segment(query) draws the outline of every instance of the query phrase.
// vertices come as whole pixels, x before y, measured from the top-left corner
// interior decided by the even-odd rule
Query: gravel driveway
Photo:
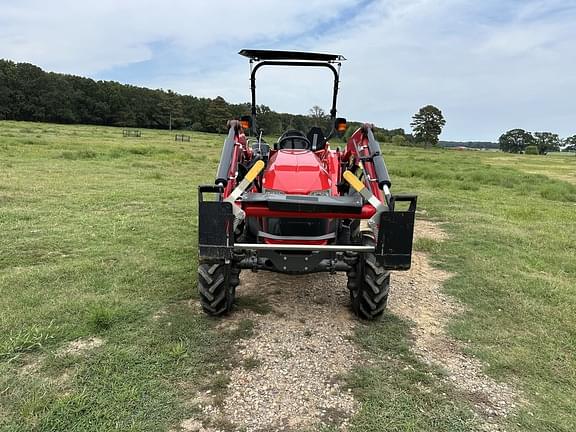
[[[223,420],[247,432],[266,431],[292,431],[309,430],[322,425],[329,425],[345,431],[350,419],[359,408],[351,393],[342,387],[341,376],[363,360],[363,354],[352,340],[356,321],[350,311],[345,274],[318,274],[299,276],[243,271],[237,296],[262,296],[272,305],[272,313],[262,315],[246,310],[236,312],[223,320],[222,325],[228,327],[236,325],[243,320],[250,319],[254,324],[254,337],[236,343],[237,367],[233,369],[223,403],[215,405],[207,394],[200,406],[205,418]],[[431,267],[425,254],[415,252],[411,271],[393,273],[389,308],[390,312],[413,322],[414,351],[426,362],[443,367],[447,373],[446,379],[470,399],[487,430],[500,430],[496,422],[498,417],[505,416],[516,406],[516,394],[508,385],[496,382],[482,373],[482,365],[475,359],[465,355],[460,344],[446,334],[445,327],[451,316],[460,312],[461,307],[441,292],[441,286],[451,275]],[[426,221],[417,221],[416,237],[444,241],[447,237],[437,225]],[[203,426],[200,420],[191,417],[180,425],[182,430],[213,432],[217,429]]]

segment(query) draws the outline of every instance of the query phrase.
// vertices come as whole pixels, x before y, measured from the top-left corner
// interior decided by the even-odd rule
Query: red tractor
[[[350,136],[344,149],[332,148],[327,139],[343,134],[346,129],[346,120],[336,117],[336,105],[342,56],[330,54],[261,50],[241,50],[240,54],[250,59],[251,72],[252,114],[229,122],[229,132],[224,142],[215,185],[199,186],[199,252],[198,287],[202,307],[207,314],[217,316],[225,314],[232,309],[241,270],[263,270],[291,274],[319,272],[346,272],[353,311],[363,319],[376,319],[382,315],[387,303],[390,284],[390,270],[406,270],[410,268],[417,196],[413,195],[394,195],[390,193],[391,183],[379,144],[375,139],[370,123],[363,125]],[[308,131],[286,130],[272,147],[262,139],[262,132],[257,129],[255,73],[263,66],[324,67],[334,74],[332,107],[330,113],[332,130],[324,131],[319,127],[313,127]],[[255,138],[246,138],[249,130]]]

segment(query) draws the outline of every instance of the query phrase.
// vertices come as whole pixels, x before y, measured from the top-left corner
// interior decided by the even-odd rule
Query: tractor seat
[[[295,130],[288,130],[279,138],[277,144],[277,148],[281,150],[285,149],[306,150],[310,150],[311,146],[310,142],[306,136],[301,131]]]
[[[322,130],[320,127],[312,127],[308,133],[307,137],[311,145],[311,151],[324,150],[326,143],[326,139]]]

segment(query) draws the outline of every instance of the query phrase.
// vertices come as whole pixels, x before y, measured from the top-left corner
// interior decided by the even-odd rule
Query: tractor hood
[[[315,191],[323,191],[331,189],[331,180],[322,162],[313,151],[306,150],[280,150],[271,156],[263,178],[263,188],[266,190],[271,190],[281,191],[287,194],[308,194]]]

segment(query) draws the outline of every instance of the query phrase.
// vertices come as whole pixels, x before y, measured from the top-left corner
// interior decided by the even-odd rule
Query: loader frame
[[[258,50],[241,50],[240,54],[250,59],[251,103],[252,119],[249,127],[239,121],[229,121],[229,131],[225,140],[214,185],[203,185],[198,188],[199,222],[199,257],[201,262],[222,261],[233,263],[237,268],[292,273],[351,271],[359,254],[373,253],[382,267],[388,270],[405,270],[410,269],[417,195],[394,195],[390,192],[391,182],[380,147],[373,134],[373,125],[365,124],[352,134],[343,151],[337,150],[339,191],[356,189],[357,194],[317,197],[294,195],[279,196],[253,190],[252,185],[259,181],[261,173],[255,173],[248,184],[239,174],[241,166],[252,165],[263,158],[248,147],[245,134],[249,130],[258,137],[256,117],[256,72],[266,66],[325,67],[332,71],[334,77],[332,104],[329,115],[335,124],[341,61],[346,59],[341,55]],[[302,218],[338,220],[342,224],[337,237],[332,244],[312,244],[292,239],[272,243],[246,242],[238,232],[245,219],[250,218]],[[351,226],[358,226],[358,220],[365,220],[364,227],[370,229],[375,240],[374,245],[364,245],[351,235]],[[397,203],[408,203],[407,208],[397,209]],[[329,135],[336,135],[335,127]],[[361,172],[358,178],[350,176]]]

